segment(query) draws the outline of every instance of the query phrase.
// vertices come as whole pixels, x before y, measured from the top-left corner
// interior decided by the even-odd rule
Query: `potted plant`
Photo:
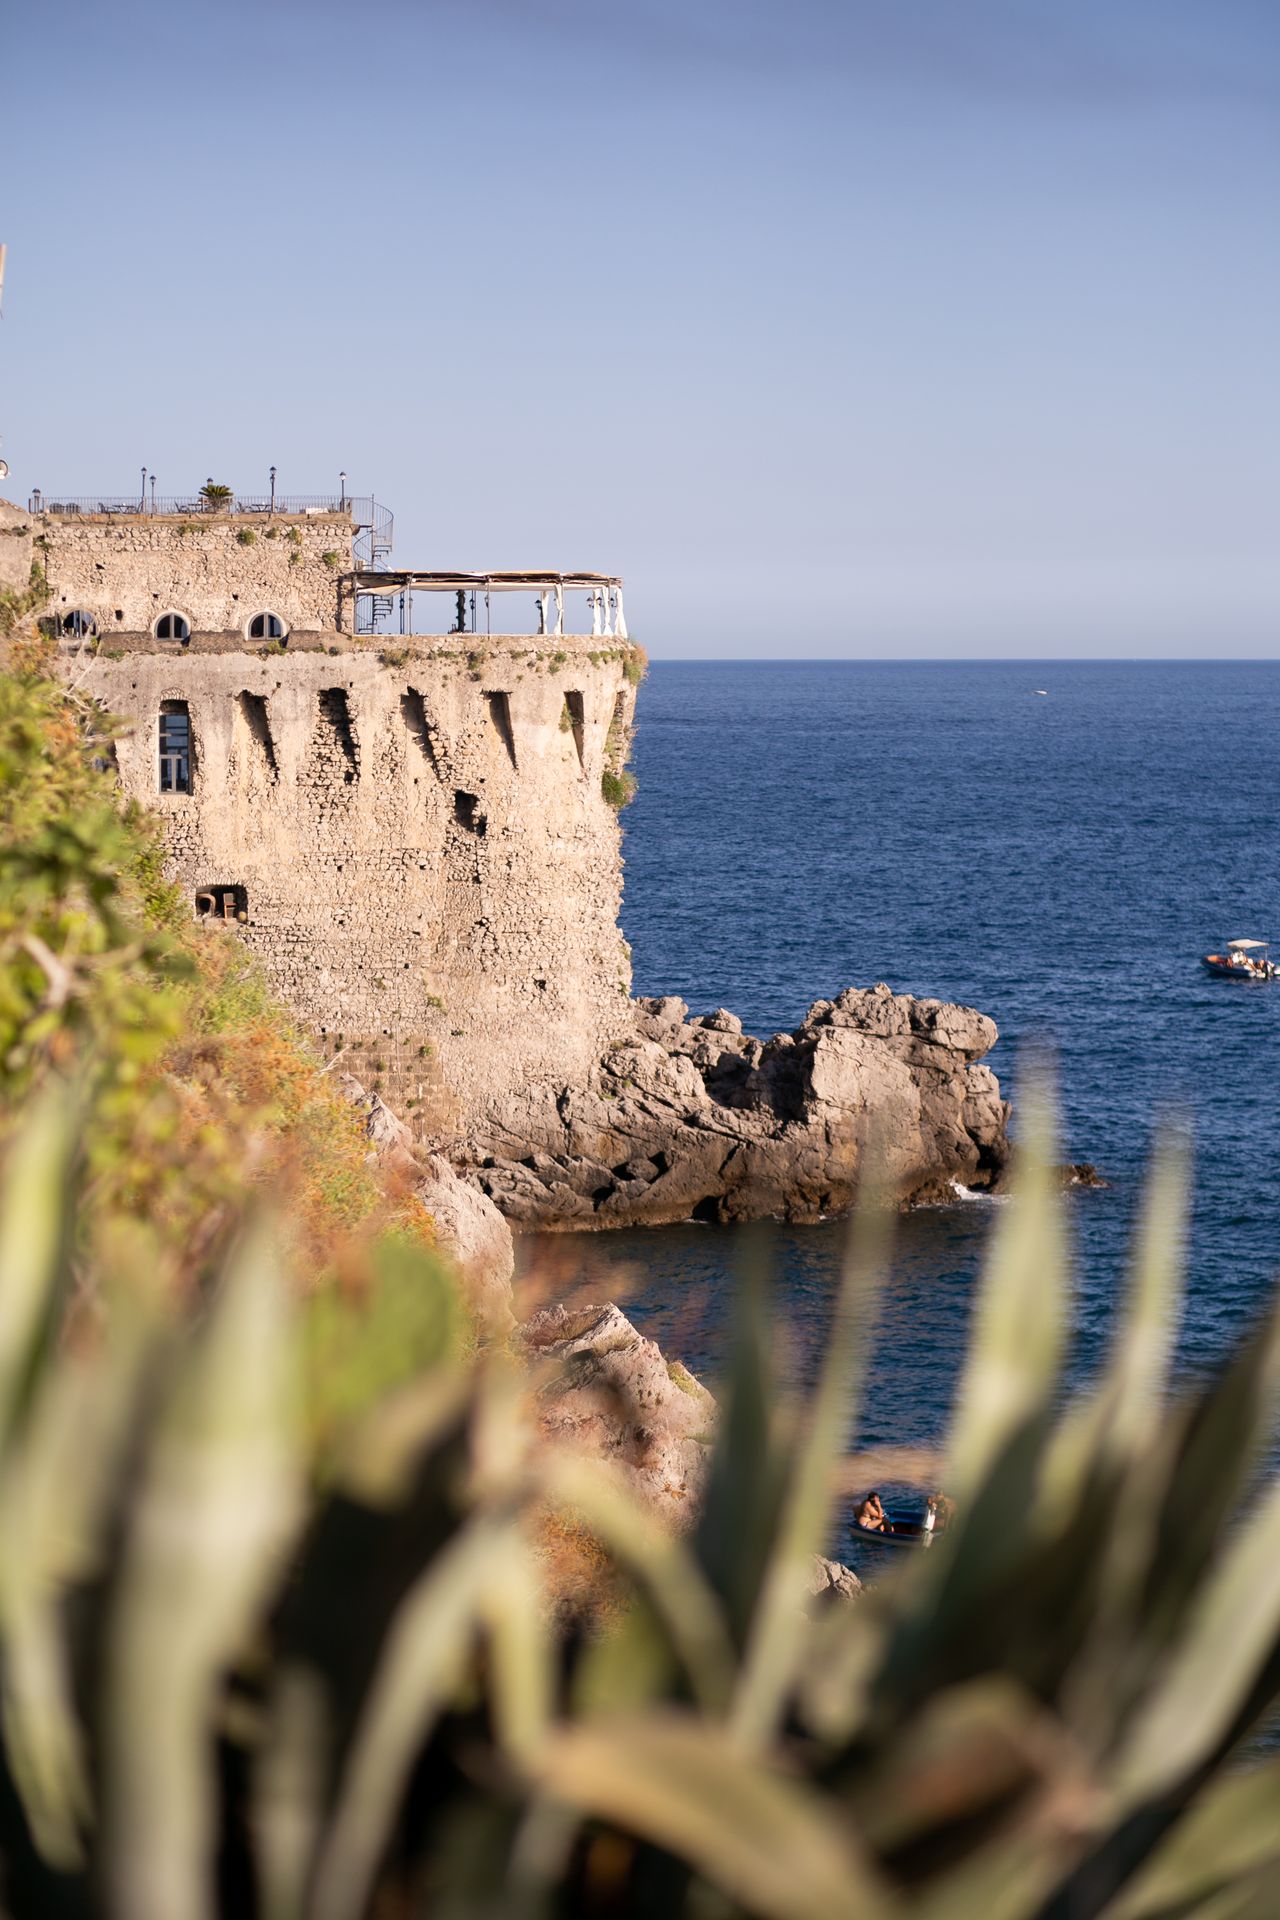
[[[199,491],[206,511],[214,512],[229,509],[233,498],[233,491],[230,487],[208,480]]]

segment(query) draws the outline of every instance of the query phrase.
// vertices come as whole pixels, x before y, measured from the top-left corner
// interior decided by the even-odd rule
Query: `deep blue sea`
[[[1073,1369],[1082,1376],[1102,1354],[1154,1130],[1171,1111],[1190,1114],[1195,1138],[1194,1204],[1181,1366],[1207,1366],[1254,1317],[1280,1266],[1280,1121],[1276,1112],[1280,988],[1213,980],[1199,958],[1226,938],[1280,936],[1280,664],[797,663],[655,663],[641,693],[634,759],[640,794],[626,815],[624,929],[632,945],[636,993],[679,993],[695,1012],[727,1005],[759,1036],[795,1026],[813,1000],[872,983],[976,1005],[995,1017],[1002,1038],[990,1061],[1016,1100],[1016,1061],[1029,1042],[1048,1041],[1059,1061],[1065,1158],[1093,1160],[1112,1185],[1070,1202],[1079,1283]],[[861,1434],[863,1442],[927,1443],[946,1429],[975,1282],[996,1205],[972,1201],[903,1220]],[[639,1324],[713,1383],[723,1363],[740,1242],[732,1231],[696,1227],[573,1238],[553,1249],[560,1280],[621,1298]],[[776,1233],[776,1306],[783,1370],[805,1377],[830,1304],[843,1234],[834,1224]]]

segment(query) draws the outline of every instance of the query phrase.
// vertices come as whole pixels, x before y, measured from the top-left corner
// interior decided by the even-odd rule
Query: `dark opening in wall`
[[[238,884],[219,884],[197,890],[195,894],[195,913],[197,919],[244,923],[248,920],[247,888]]]
[[[238,696],[238,706],[249,741],[260,756],[269,777],[273,781],[278,778],[278,766],[270,729],[267,701],[263,696],[244,690]]]
[[[159,722],[159,788],[160,792],[191,793],[193,784],[194,761],[189,708],[187,702],[168,700],[161,703]]]
[[[456,820],[466,830],[475,834],[479,837],[484,837],[487,829],[487,820],[485,814],[480,810],[479,796],[459,790],[454,794],[454,811]]]
[[[508,692],[493,692],[484,694],[492,727],[505,746],[512,766],[516,766],[516,753],[510,711],[510,700]]]
[[[584,764],[585,718],[584,696],[581,692],[567,691],[564,697],[564,711],[561,723],[565,730],[572,733],[580,766]]]
[[[409,687],[401,697],[401,711],[408,733],[418,746],[433,772],[440,775],[439,757],[436,750],[436,733],[426,709],[423,696],[417,689]]]
[[[358,750],[350,716],[347,692],[341,688],[321,689],[319,696],[320,717],[318,731],[322,738],[322,752],[325,745],[329,746],[347,784],[354,782],[358,773],[359,761]]]

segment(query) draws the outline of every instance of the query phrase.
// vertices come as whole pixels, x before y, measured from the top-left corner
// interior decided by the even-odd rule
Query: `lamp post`
[[[345,511],[346,505],[346,496],[347,476],[345,471],[340,473],[340,510]]]
[[[276,481],[277,469],[273,464],[270,468],[270,513],[274,515],[276,488]]]
[[[155,499],[156,477],[153,471],[150,475],[151,505],[151,510],[153,516],[155,512]]]
[[[145,513],[146,507],[147,469],[145,464],[141,469],[140,513]]]

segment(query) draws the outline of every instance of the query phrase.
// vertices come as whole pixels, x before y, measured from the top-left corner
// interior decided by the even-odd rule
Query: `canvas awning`
[[[358,570],[353,576],[356,592],[384,594],[405,590],[418,591],[513,592],[549,589],[580,590],[619,588],[624,584],[620,577],[578,570],[572,572],[525,570],[488,573],[389,569],[385,571]]]

